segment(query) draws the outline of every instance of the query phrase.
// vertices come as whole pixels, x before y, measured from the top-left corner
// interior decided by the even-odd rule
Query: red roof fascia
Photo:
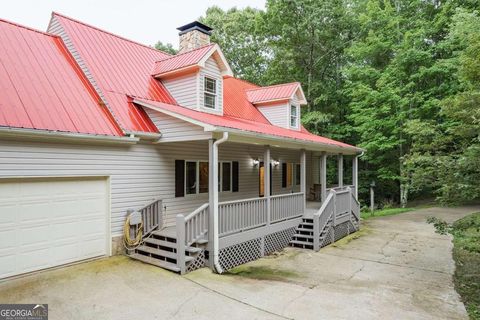
[[[278,100],[287,99],[291,98],[296,91],[300,85],[298,82],[282,84],[251,89],[246,92],[248,99],[251,103],[257,103],[270,101],[274,100]]]
[[[99,99],[61,40],[55,36],[10,22],[0,19],[0,46],[4,49],[0,50],[0,86],[2,90],[2,99],[0,103],[0,126],[79,133],[118,136],[123,134],[107,110],[99,103]]]
[[[213,43],[187,52],[175,55],[176,56],[167,57],[163,59],[156,62],[152,74],[155,77],[172,71],[181,69],[198,64],[205,56],[215,45]]]

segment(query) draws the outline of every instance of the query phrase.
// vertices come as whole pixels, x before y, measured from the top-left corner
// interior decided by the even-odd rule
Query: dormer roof
[[[211,44],[179,54],[161,59],[155,62],[155,65],[152,74],[155,78],[162,78],[169,77],[193,71],[205,66],[205,63],[212,55],[218,64],[223,76],[231,76],[232,72],[229,65],[220,48],[217,44],[211,42]]]
[[[246,92],[248,100],[253,104],[261,104],[292,99],[296,93],[298,95],[299,103],[304,106],[307,102],[300,83],[298,82],[294,82],[292,83],[288,83],[255,88],[247,90]]]

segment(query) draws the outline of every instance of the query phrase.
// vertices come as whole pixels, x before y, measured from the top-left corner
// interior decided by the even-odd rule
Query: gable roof
[[[127,103],[126,95],[133,95],[176,105],[176,102],[160,81],[151,77],[152,66],[157,61],[170,56],[166,53],[121,37],[57,13],[52,13],[52,20],[48,31],[60,35],[69,48],[77,53],[80,60],[79,63],[93,79],[97,89],[121,127],[126,131],[156,133],[158,130],[143,110]],[[123,95],[121,99],[118,94]]]
[[[158,130],[143,108],[148,107],[206,127],[233,132],[238,135],[269,139],[273,137],[306,143],[318,143],[329,147],[346,148],[350,153],[362,150],[353,146],[309,133],[304,127],[299,131],[273,126],[252,103],[269,99],[284,99],[299,93],[304,96],[299,83],[285,84],[263,88],[249,82],[224,75],[224,106],[223,115],[210,114],[189,109],[178,105],[159,80],[150,75],[155,62],[179,59],[162,52],[53,12],[49,30],[59,36],[41,32],[0,20],[0,42],[5,50],[0,53],[0,83],[4,97],[0,104],[0,126],[119,136],[131,133],[137,133],[158,138]],[[192,60],[200,63],[207,57],[213,56],[220,64],[224,58],[218,46],[214,44]]]
[[[123,134],[108,111],[100,103],[99,98],[70,54],[60,38],[52,35],[0,19],[0,76],[0,85],[2,96],[0,103],[0,126],[15,128],[33,129],[90,134],[119,136]]]
[[[199,68],[205,66],[205,63],[208,58],[213,55],[224,75],[232,75],[232,72],[218,45],[213,43],[207,45],[182,53],[172,56],[164,58],[156,62],[151,76],[153,76],[158,78],[180,72]]]
[[[306,100],[302,90],[299,82],[295,82],[291,83],[288,83],[269,86],[254,88],[246,91],[249,102],[255,104],[291,99],[295,93],[299,92],[300,101],[298,102],[301,104],[306,104]]]

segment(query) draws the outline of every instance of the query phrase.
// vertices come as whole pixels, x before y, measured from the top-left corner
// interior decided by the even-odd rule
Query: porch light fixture
[[[281,163],[277,160],[272,160],[272,164],[275,168],[276,167]]]
[[[257,167],[260,163],[261,162],[257,159],[253,159],[252,161],[252,165],[255,167]]]

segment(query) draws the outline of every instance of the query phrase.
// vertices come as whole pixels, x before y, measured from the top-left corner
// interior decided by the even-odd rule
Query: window
[[[208,77],[204,77],[204,106],[208,108],[215,109],[216,107],[216,80]]]
[[[298,128],[298,106],[294,105],[291,105],[290,108],[290,127],[294,128]]]
[[[185,161],[185,194],[208,193],[208,162],[202,161]]]
[[[230,191],[231,189],[231,163],[229,162],[223,162],[222,165],[222,191]]]
[[[232,163],[230,162],[219,162],[218,165],[218,171],[219,169],[218,178],[218,190],[221,191],[231,191],[232,173]]]
[[[195,161],[175,160],[175,197],[183,197],[192,194],[208,193],[209,189],[209,163],[206,161]],[[218,191],[226,191],[239,192],[239,162],[234,161],[232,162],[219,162],[218,167]]]
[[[282,188],[288,188],[292,187],[293,183],[297,186],[301,184],[301,166],[300,164],[288,163],[282,163]]]
[[[209,182],[209,166],[208,162],[199,162],[199,193],[206,193],[208,192]]]
[[[185,194],[196,194],[197,192],[197,162],[186,161],[185,172],[186,172],[185,176],[186,180],[185,182],[186,190]]]

